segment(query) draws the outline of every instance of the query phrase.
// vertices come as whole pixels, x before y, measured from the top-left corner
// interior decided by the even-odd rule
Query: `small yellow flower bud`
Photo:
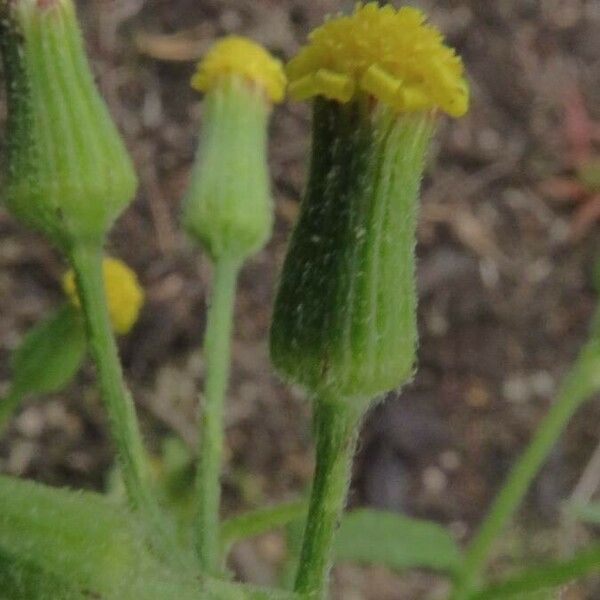
[[[122,335],[128,333],[135,324],[144,301],[144,294],[135,272],[123,262],[114,258],[107,257],[103,261],[103,272],[108,309],[111,322],[115,332]],[[63,277],[63,289],[70,302],[79,307],[80,303],[77,292],[74,272],[70,269]]]
[[[272,228],[273,214],[267,159],[267,126],[272,103],[283,99],[286,81],[281,63],[255,42],[239,37],[227,37],[214,45],[200,62],[192,83],[193,88],[205,92],[203,119],[203,133],[183,206],[183,223],[189,234],[202,245],[213,260],[225,259],[240,262],[261,248],[269,236]]]
[[[438,109],[456,117],[467,111],[468,95],[461,59],[447,46],[438,30],[426,24],[424,14],[413,8],[380,7],[374,2],[357,5],[353,15],[333,17],[309,34],[309,41],[287,65],[290,94],[297,99],[314,98],[312,155],[309,180],[283,268],[271,329],[271,358],[278,371],[286,379],[305,388],[314,398],[337,397],[368,405],[372,399],[407,382],[413,374],[418,336],[416,316],[415,251],[420,182]]]
[[[280,102],[283,98],[285,93],[286,79],[282,63],[269,54],[264,48],[248,39],[238,36],[228,36],[215,44],[200,62],[191,82],[192,87],[198,91],[207,92],[214,88],[222,78],[232,75],[237,75],[262,88],[271,102]]]

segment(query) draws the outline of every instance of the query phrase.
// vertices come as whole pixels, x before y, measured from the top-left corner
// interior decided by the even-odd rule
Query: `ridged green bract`
[[[272,202],[270,193],[267,160],[267,120],[271,108],[262,90],[233,74],[208,92],[205,99],[202,136],[188,191],[184,200],[183,221],[188,232],[199,241],[213,259],[243,260],[261,248],[269,236],[272,225]]]
[[[403,384],[412,375],[417,340],[414,248],[419,186],[426,152],[433,128],[431,116],[425,113],[408,115],[396,114],[384,106],[355,101],[345,105],[317,98],[314,111],[312,161],[308,187],[286,257],[275,306],[271,337],[272,362],[285,378],[318,395],[334,394],[338,398],[371,398]]]
[[[85,54],[82,40],[71,0],[17,0],[10,2],[0,2],[0,47],[4,64],[8,105],[7,129],[8,163],[3,197],[8,209],[20,220],[45,234],[62,247],[70,246],[77,241],[100,240],[133,196],[136,188],[136,178],[128,155],[107,109],[96,88]]]

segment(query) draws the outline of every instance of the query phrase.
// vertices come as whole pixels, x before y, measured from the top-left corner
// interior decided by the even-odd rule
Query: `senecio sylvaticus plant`
[[[548,591],[600,565],[600,546],[593,546],[560,562],[527,569],[500,581],[487,581],[484,569],[493,544],[518,507],[532,479],[576,408],[600,388],[600,317],[596,317],[589,338],[557,398],[463,553],[442,525],[366,508],[344,512],[353,455],[363,415],[388,392],[399,389],[413,377],[417,342],[415,274],[415,245],[420,183],[436,122],[445,115],[458,118],[468,110],[469,92],[461,60],[419,10],[358,3],[352,13],[332,17],[310,34],[308,42],[286,66],[248,38],[230,36],[216,42],[201,60],[191,83],[204,97],[199,148],[182,205],[182,225],[212,263],[213,273],[203,349],[205,365],[203,397],[199,401],[195,484],[187,491],[193,499],[193,517],[169,502],[144,445],[133,402],[124,381],[115,339],[134,326],[145,295],[133,271],[118,259],[103,255],[107,233],[134,196],[137,179],[123,142],[94,83],[71,0],[0,0],[0,42],[8,112],[5,128],[6,163],[2,169],[1,201],[13,217],[47,237],[69,265],[62,283],[66,302],[27,334],[11,358],[11,382],[0,402],[0,427],[4,427],[28,395],[60,391],[72,378],[90,349],[125,496],[69,491],[0,475],[0,597],[15,600],[101,598],[105,600],[276,599],[327,598],[330,570],[335,561],[379,563],[394,569],[428,568],[448,575],[448,593],[454,600],[499,598]],[[236,282],[239,270],[268,240],[274,220],[267,159],[268,120],[274,106],[287,93],[295,100],[312,102],[312,149],[306,190],[281,273],[270,332],[271,362],[284,380],[302,389],[313,408],[317,458],[309,498],[258,509],[222,520],[220,496],[224,420]],[[285,528],[289,554],[278,584],[268,589],[234,581],[225,561],[232,543],[277,528]]]

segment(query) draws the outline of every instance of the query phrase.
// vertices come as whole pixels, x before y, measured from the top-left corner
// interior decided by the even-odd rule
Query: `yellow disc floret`
[[[106,257],[103,261],[103,275],[109,315],[114,331],[119,334],[126,334],[133,326],[137,320],[139,313],[144,301],[144,294],[134,271],[123,262],[114,258]],[[70,269],[63,277],[62,281],[64,292],[72,303],[79,307],[80,303],[76,288],[74,272]]]
[[[375,2],[357,4],[352,15],[332,18],[310,33],[308,44],[287,65],[290,95],[298,100],[320,95],[341,102],[347,102],[359,92],[364,92],[400,111],[411,111],[438,108],[455,117],[460,116],[467,111],[469,95],[461,60],[452,49],[446,46],[439,31],[425,22],[425,16],[419,10],[408,7],[397,9],[390,6],[379,7]]]
[[[226,76],[237,75],[250,81],[263,89],[269,99],[273,102],[280,102],[285,95],[286,78],[282,63],[268,52],[261,46],[246,38],[238,36],[229,36],[219,41],[213,46],[199,63],[196,72],[191,81],[192,86],[199,91],[207,92]]]

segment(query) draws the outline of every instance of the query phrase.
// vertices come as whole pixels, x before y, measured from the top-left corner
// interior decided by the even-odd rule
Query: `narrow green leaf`
[[[305,518],[307,507],[305,501],[297,501],[246,512],[228,519],[223,522],[221,529],[222,547],[226,548],[236,541],[256,536]]]
[[[454,571],[461,560],[460,550],[446,529],[433,522],[414,519],[394,513],[368,509],[359,509],[348,513],[343,519],[335,542],[335,554],[336,562],[348,561],[383,565],[396,570],[400,570],[412,567],[423,567],[443,571]]]
[[[505,580],[494,584],[470,596],[470,600],[493,600],[499,598],[521,598],[530,593],[542,593],[590,574],[600,572],[600,544],[595,544],[577,554],[572,558],[564,561],[554,561],[538,567],[532,568]]]
[[[13,380],[7,396],[0,400],[0,431],[17,409],[28,393],[48,393],[55,392],[65,387],[74,376],[84,357],[86,345],[83,325],[79,316],[74,308],[65,305],[51,316],[37,324],[29,331],[11,357],[11,365],[13,373]]]
[[[286,563],[283,567],[278,580],[279,585],[285,589],[291,588],[297,568],[297,563],[302,542],[302,537],[307,509],[307,500],[299,500],[294,502],[279,504],[274,506],[246,512],[240,515],[229,518],[222,523],[221,536],[222,555],[226,556],[232,544],[238,541],[262,534],[280,527],[285,527],[288,554]]]
[[[65,304],[62,308],[48,318],[34,326],[25,337],[21,345],[12,356],[11,363],[13,378],[12,387],[22,393],[48,393],[60,390],[70,381],[81,364],[86,347],[84,327],[81,319],[75,308]]]

